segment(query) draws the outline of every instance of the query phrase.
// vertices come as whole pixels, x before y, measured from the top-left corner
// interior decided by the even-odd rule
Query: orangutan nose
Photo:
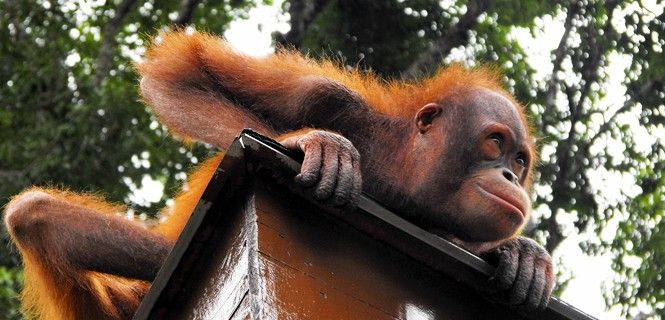
[[[502,171],[502,175],[509,181],[513,183],[516,183],[517,181],[518,180],[516,175],[511,171],[507,169],[503,169]]]

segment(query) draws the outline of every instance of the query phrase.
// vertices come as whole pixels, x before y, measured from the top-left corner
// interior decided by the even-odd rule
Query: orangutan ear
[[[433,103],[429,103],[421,108],[416,115],[415,119],[416,125],[421,133],[426,132],[431,127],[434,120],[442,114],[442,108],[439,104]]]

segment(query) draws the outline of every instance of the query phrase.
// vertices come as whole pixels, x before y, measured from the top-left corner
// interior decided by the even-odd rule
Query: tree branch
[[[276,33],[275,36],[277,45],[283,47],[289,47],[300,48],[306,32],[309,28],[314,19],[318,16],[329,1],[330,0],[293,0],[289,2],[288,11],[290,15],[290,20],[291,28],[286,34]]]
[[[200,0],[182,0],[179,5],[177,18],[174,20],[174,24],[178,27],[184,27],[189,24],[193,16],[194,9],[200,2]]]
[[[439,65],[443,57],[447,56],[451,50],[455,47],[467,44],[469,37],[469,32],[478,22],[478,17],[487,10],[489,4],[489,0],[473,0],[468,2],[466,12],[455,25],[449,28],[442,37],[433,42],[428,50],[421,54],[417,60],[403,73],[404,78],[416,78],[431,71],[436,69]]]
[[[567,197],[569,175],[579,170],[578,165],[574,158],[569,152],[571,146],[575,144],[575,136],[576,138],[575,126],[580,119],[583,109],[583,105],[591,90],[591,85],[598,80],[598,68],[603,57],[606,47],[598,43],[598,33],[592,26],[588,30],[590,37],[589,41],[594,42],[588,46],[589,56],[583,64],[584,68],[580,72],[582,76],[583,84],[579,91],[579,97],[577,101],[573,103],[574,93],[572,89],[567,87],[565,89],[568,101],[570,113],[570,128],[565,143],[558,145],[556,157],[556,164],[559,169],[559,174],[555,183],[552,187],[553,193],[557,197]],[[550,237],[547,238],[546,249],[553,250],[558,246],[563,239],[560,229],[556,221],[556,211],[553,211],[551,216],[546,223]],[[607,36],[611,34],[611,20],[616,4],[611,4],[607,6],[608,12],[608,18],[603,28],[605,32],[603,34]],[[555,85],[553,83],[548,89],[548,108],[554,108]],[[580,8],[576,5],[572,5],[569,14],[566,19],[566,23],[573,23],[569,19],[573,10],[577,12]],[[591,144],[583,144],[580,149],[583,150],[585,155],[588,154],[588,148]],[[562,38],[558,50],[564,42],[563,36]],[[557,77],[553,72],[553,82]],[[560,68],[561,61],[559,61],[558,68]]]
[[[120,31],[122,26],[122,22],[129,13],[136,2],[136,0],[123,0],[118,6],[113,16],[106,25],[103,30],[102,42],[100,47],[100,51],[96,65],[96,74],[93,83],[95,87],[98,87],[105,78],[112,67],[113,63],[114,50],[117,44],[116,37]]]
[[[635,105],[636,100],[637,102],[637,97],[650,93],[655,84],[655,80],[650,80],[645,83],[641,85],[637,95],[632,96],[624,102],[623,106],[618,109],[610,118],[601,125],[595,135],[585,144],[584,149],[587,150],[593,145],[598,138],[612,128],[614,124],[615,119],[620,115],[631,110]]]
[[[549,86],[546,95],[546,102],[545,106],[546,110],[552,110],[555,106],[555,101],[557,85],[560,81],[557,77],[558,72],[562,70],[562,64],[567,48],[567,42],[570,36],[571,31],[573,27],[573,18],[576,16],[580,9],[579,3],[575,0],[568,9],[568,10],[564,24],[564,32],[556,49],[554,52],[553,68]],[[544,128],[541,128],[541,132],[544,132]],[[545,126],[544,121],[542,126]]]

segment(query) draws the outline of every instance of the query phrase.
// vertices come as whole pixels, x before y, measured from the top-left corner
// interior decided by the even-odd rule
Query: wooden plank
[[[366,302],[336,289],[325,283],[275,261],[261,254],[259,260],[261,275],[265,288],[266,295],[262,296],[261,302],[265,305],[261,319],[334,319],[344,320],[359,319],[394,320],[395,318],[370,305]]]
[[[239,303],[248,290],[247,278],[248,272],[248,257],[249,251],[246,245],[245,221],[240,214],[239,201],[234,208],[217,214],[233,215],[236,219],[224,219],[218,222],[217,234],[211,237],[216,240],[207,243],[206,250],[198,255],[199,259],[192,263],[194,265],[188,272],[190,279],[180,287],[175,301],[182,301],[182,306],[169,312],[168,318],[175,319],[225,319],[230,318]]]
[[[246,130],[230,148],[214,179],[209,185],[201,202],[153,285],[153,289],[144,300],[135,319],[318,319],[520,319],[521,315],[482,299],[473,288],[484,284],[493,267],[462,249],[425,231],[382,207],[365,195],[361,196],[360,209],[353,213],[329,211],[307,204],[307,200],[292,196],[282,185],[267,194],[264,184],[270,185],[270,180],[255,179],[246,175],[246,169],[255,174],[257,167],[270,167],[286,178],[300,167],[278,144]],[[593,319],[582,312],[554,298],[548,310],[528,315],[530,319]]]
[[[494,267],[469,252],[422,229],[387,209],[367,195],[361,194],[359,201],[359,210],[353,215],[328,210],[331,214],[390,246],[414,259],[423,263],[461,283],[465,286],[478,289],[483,287],[487,280],[494,272]],[[245,128],[239,139],[246,151],[245,155],[248,162],[268,167],[286,177],[294,175],[299,172],[302,156],[284,148],[273,140]],[[592,320],[596,318],[553,296],[546,310],[525,314],[529,319],[548,320]]]
[[[258,249],[273,269],[262,278],[267,284],[286,285],[293,293],[279,288],[266,291],[278,301],[292,300],[291,295],[304,292],[299,286],[324,288],[347,297],[336,302],[340,310],[357,307],[357,300],[394,318],[406,319],[408,313],[420,309],[422,314],[428,314],[435,318],[470,319],[488,318],[497,319],[516,319],[520,317],[504,307],[480,298],[477,293],[441,274],[338,220],[303,202],[299,202],[275,188],[270,190],[263,185],[256,185],[255,192],[258,223]],[[302,315],[306,311],[318,315],[315,310],[320,302],[307,294],[301,302],[297,314]],[[294,279],[300,280],[291,284],[285,283]],[[280,312],[292,312],[281,307]]]
[[[189,246],[184,251],[175,268],[172,276],[157,300],[159,302],[146,318],[155,319],[229,319],[248,291],[248,260],[249,250],[247,246],[246,222],[244,212],[245,197],[238,197],[225,202],[224,207],[220,201],[211,206],[196,232],[189,242]]]
[[[230,320],[252,320],[250,305],[250,298],[249,293],[244,296],[233,314],[229,319]],[[219,318],[222,319],[227,319],[225,318]]]

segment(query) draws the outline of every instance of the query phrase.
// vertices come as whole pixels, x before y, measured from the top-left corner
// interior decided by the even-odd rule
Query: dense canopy
[[[314,57],[331,57],[347,65],[369,70],[386,78],[419,78],[433,73],[439,64],[490,65],[501,71],[504,84],[528,109],[539,138],[540,163],[535,184],[535,213],[525,232],[538,240],[559,258],[559,293],[580,272],[570,267],[572,255],[562,248],[565,241],[574,241],[585,254],[609,257],[614,272],[602,287],[606,305],[630,318],[662,318],[665,314],[665,279],[661,271],[665,260],[665,141],[665,17],[663,1],[575,0],[546,1],[486,0],[455,1],[407,0],[292,0],[281,3],[282,15],[274,20],[291,27],[272,34],[275,46],[292,46]],[[169,26],[188,26],[222,35],[232,23],[253,15],[251,8],[270,6],[272,1],[137,0],[79,1],[0,0],[0,205],[29,185],[47,185],[100,193],[115,201],[127,203],[140,218],[149,219],[168,201],[186,175],[187,169],[210,154],[208,146],[176,142],[139,101],[134,63],[139,61],[150,36]],[[21,284],[21,265],[2,232],[3,245],[0,249],[0,319],[20,319],[16,296]],[[266,20],[258,26],[265,32],[281,29]],[[154,195],[137,189],[165,190]]]

